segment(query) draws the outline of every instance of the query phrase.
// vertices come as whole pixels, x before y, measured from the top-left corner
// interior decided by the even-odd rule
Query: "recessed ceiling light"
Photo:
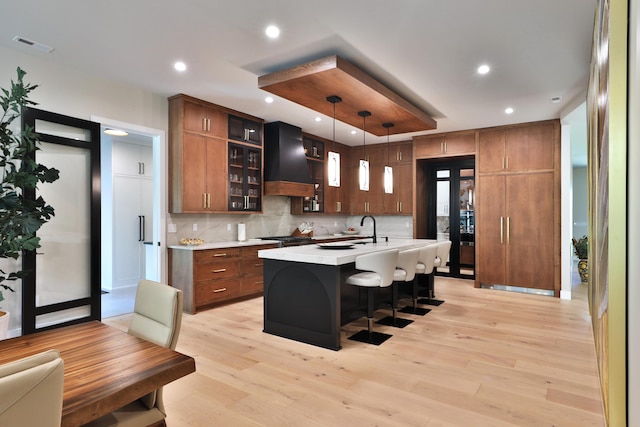
[[[488,65],[484,64],[480,66],[479,66],[477,70],[478,73],[481,74],[486,74],[490,71],[490,67]]]
[[[184,62],[180,61],[179,61],[174,64],[174,67],[177,71],[182,72],[186,70],[186,65]]]
[[[560,102],[562,98],[561,96],[556,96],[551,98],[551,102],[555,104],[560,103]]]
[[[279,28],[273,25],[271,25],[266,28],[265,33],[269,38],[276,38],[279,36],[280,32]]]
[[[510,107],[509,107],[505,109],[505,113],[508,114],[512,114],[514,111],[514,109]]]
[[[317,122],[320,122],[322,120],[321,117],[317,116],[317,118],[316,116],[314,120]]]
[[[273,103],[274,101],[274,100],[271,96],[267,96],[265,99],[265,102],[268,103]]]
[[[104,132],[106,134],[114,136],[127,136],[128,134],[126,131],[118,129],[107,128]]]

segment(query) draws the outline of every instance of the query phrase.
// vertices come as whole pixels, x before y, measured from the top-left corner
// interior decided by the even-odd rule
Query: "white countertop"
[[[188,250],[203,250],[210,249],[231,248],[270,244],[279,244],[279,241],[273,240],[249,239],[243,242],[237,241],[216,242],[212,243],[206,243],[199,245],[171,245],[167,247],[171,249]],[[367,237],[358,235],[355,236],[351,235],[325,235],[321,236],[314,236],[312,239],[319,242],[325,240],[343,237],[347,237],[357,239]]]
[[[354,243],[352,247],[348,249],[331,249],[321,248],[318,244],[270,249],[259,250],[258,253],[259,258],[315,264],[332,265],[342,265],[354,262],[356,257],[364,254],[387,249],[408,249],[417,247],[421,247],[429,243],[435,243],[438,241],[431,239],[408,239],[390,238],[388,242],[384,242],[384,238],[379,238],[378,243],[356,244],[359,240],[328,243],[325,245]],[[371,242],[367,238],[366,242]]]

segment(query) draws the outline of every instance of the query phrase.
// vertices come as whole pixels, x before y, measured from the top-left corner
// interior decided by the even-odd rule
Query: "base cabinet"
[[[184,311],[193,314],[202,309],[241,298],[258,295],[262,292],[262,269],[263,263],[257,254],[259,250],[278,247],[274,244],[198,250],[180,249],[169,249],[170,260],[169,269],[170,285],[182,290],[184,294]]]

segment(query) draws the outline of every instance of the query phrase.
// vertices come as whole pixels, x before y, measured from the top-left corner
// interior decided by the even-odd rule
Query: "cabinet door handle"
[[[399,204],[399,212],[402,212],[402,201],[400,201]]]
[[[206,119],[207,121],[206,117],[203,117],[202,120],[202,131],[206,131]]]
[[[342,202],[338,201],[336,203],[336,210],[337,212],[341,212],[341,203]]]
[[[447,153],[447,143],[445,140],[444,145],[444,153]]]
[[[217,293],[223,292],[227,290],[227,288],[218,288],[220,289],[216,289],[212,292]]]
[[[203,193],[203,208],[207,209],[207,201],[206,203],[207,197],[206,198],[207,194],[207,193]]]
[[[207,208],[210,208],[211,206],[210,202],[211,198],[211,194],[209,193],[207,193]]]
[[[507,217],[506,220],[506,235],[507,233],[506,240],[507,244],[511,243],[510,242],[510,217]]]
[[[223,257],[227,256],[227,253],[217,253],[212,256],[216,257]]]
[[[211,128],[211,120],[209,119],[207,119],[207,131],[210,132]]]
[[[228,269],[225,268],[221,268],[223,269],[216,269],[211,272],[215,273],[219,273],[224,272]]]
[[[505,167],[505,157],[502,157],[502,168],[504,171]]]
[[[506,159],[505,162],[505,169],[509,169],[509,158],[508,156],[504,159]]]
[[[501,215],[500,220],[500,243],[502,244],[504,243],[503,234],[503,218]]]

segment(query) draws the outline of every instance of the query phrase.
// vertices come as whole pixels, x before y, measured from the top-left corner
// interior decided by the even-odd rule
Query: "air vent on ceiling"
[[[13,40],[31,47],[39,50],[43,52],[48,53],[52,52],[55,49],[51,47],[44,44],[27,39],[23,37],[18,36],[14,36]]]

